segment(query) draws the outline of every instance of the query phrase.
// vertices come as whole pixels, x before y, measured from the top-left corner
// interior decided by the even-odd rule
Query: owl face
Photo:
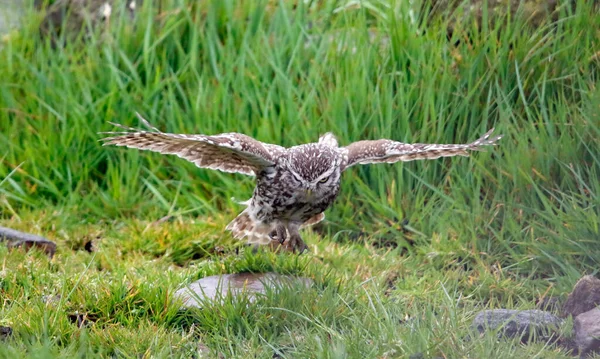
[[[339,186],[341,172],[340,167],[341,155],[334,149],[328,146],[320,144],[308,144],[291,148],[289,152],[288,163],[288,168],[290,175],[290,183],[300,197],[308,201],[311,201],[316,198],[322,197],[331,192],[331,188]]]

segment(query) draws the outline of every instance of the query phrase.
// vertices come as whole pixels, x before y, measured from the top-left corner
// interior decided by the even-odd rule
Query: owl
[[[286,249],[301,253],[308,248],[301,238],[299,230],[304,227],[316,224],[324,219],[324,211],[333,203],[339,192],[342,172],[357,164],[388,163],[456,156],[468,156],[470,151],[481,150],[483,146],[494,145],[502,136],[492,136],[493,129],[474,142],[467,144],[409,144],[386,139],[358,141],[341,148],[332,132],[322,135],[317,142],[285,148],[274,144],[264,143],[240,133],[225,133],[213,135],[194,135],[165,133],[152,126],[138,114],[139,119],[149,130],[139,130],[112,123],[126,131],[120,132],[105,132],[111,136],[102,139],[105,145],[114,145],[176,155],[193,163],[199,167],[247,175],[256,177],[256,184],[252,197],[243,203],[246,207],[226,228],[236,238],[254,244],[281,244]]]

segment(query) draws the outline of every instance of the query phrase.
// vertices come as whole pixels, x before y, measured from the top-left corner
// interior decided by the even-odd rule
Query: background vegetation
[[[203,352],[226,357],[403,357],[417,352],[448,357],[565,357],[566,351],[540,345],[521,346],[509,341],[496,342],[494,334],[472,341],[464,340],[473,315],[481,308],[531,308],[540,297],[564,294],[583,273],[595,273],[600,261],[600,90],[597,86],[600,42],[600,16],[583,0],[574,11],[564,8],[557,20],[534,29],[521,19],[504,19],[491,25],[464,22],[448,37],[445,27],[451,16],[427,20],[426,13],[411,13],[407,3],[365,2],[363,7],[344,8],[342,2],[245,2],[229,1],[163,1],[160,7],[147,0],[134,21],[116,15],[83,42],[69,41],[57,48],[38,37],[39,14],[30,14],[28,25],[4,41],[0,53],[0,225],[45,235],[59,243],[59,253],[51,260],[36,252],[23,253],[0,247],[0,324],[14,327],[14,337],[0,348],[0,356],[188,356]],[[406,142],[470,142],[492,127],[505,136],[496,148],[467,158],[353,168],[344,175],[342,192],[323,225],[306,234],[312,254],[299,257],[286,254],[250,253],[222,229],[242,208],[234,202],[251,196],[252,178],[199,169],[178,158],[119,148],[102,148],[98,132],[113,130],[107,120],[137,127],[136,110],[164,131],[210,134],[237,130],[265,141],[290,146],[315,140],[325,131],[334,131],[342,144],[362,139],[389,138]],[[234,302],[189,316],[179,312],[171,294],[181,285],[207,275],[250,270],[300,274],[315,279],[318,288],[298,294],[271,296],[252,304]],[[78,327],[75,313],[87,313],[88,325]],[[88,240],[94,240],[95,252],[81,250]],[[168,215],[172,220],[154,222]]]

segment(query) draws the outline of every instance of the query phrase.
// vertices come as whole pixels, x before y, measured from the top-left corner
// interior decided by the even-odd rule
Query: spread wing
[[[357,164],[386,163],[392,163],[400,161],[408,161],[426,159],[435,159],[440,157],[461,156],[469,156],[468,151],[481,151],[483,146],[492,145],[502,137],[501,135],[490,137],[494,129],[491,130],[474,142],[467,144],[409,144],[385,139],[369,141],[360,141],[353,143],[348,146],[343,148],[345,152],[345,160],[342,166],[342,170]]]
[[[140,119],[151,131],[145,131],[127,127],[117,124],[112,124],[127,130],[120,132],[106,132],[110,137],[103,138],[104,145],[113,145],[152,151],[164,154],[172,154],[194,163],[199,167],[214,169],[226,172],[239,173],[250,175],[254,175],[262,169],[274,165],[281,154],[286,150],[282,146],[263,143],[241,133],[226,133],[209,136],[205,135],[192,135],[164,133],[153,127],[138,114]]]

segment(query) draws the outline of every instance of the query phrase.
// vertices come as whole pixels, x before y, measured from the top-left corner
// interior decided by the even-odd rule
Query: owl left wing
[[[368,141],[359,141],[342,148],[345,153],[344,160],[342,164],[342,170],[357,164],[386,163],[392,163],[400,161],[407,161],[427,159],[435,159],[440,157],[461,156],[469,156],[468,151],[475,151],[482,150],[482,146],[493,145],[502,137],[501,135],[490,137],[494,129],[493,128],[475,142],[467,144],[409,144],[385,139]]]
[[[258,141],[248,136],[238,133],[224,133],[216,135],[195,135],[164,133],[153,127],[140,116],[140,120],[152,131],[145,131],[127,127],[117,124],[112,124],[127,130],[122,132],[106,132],[112,136],[102,139],[105,145],[113,145],[152,151],[164,154],[172,154],[194,163],[199,167],[214,169],[226,172],[254,175],[264,168],[275,164],[278,156],[286,150],[282,147]]]

